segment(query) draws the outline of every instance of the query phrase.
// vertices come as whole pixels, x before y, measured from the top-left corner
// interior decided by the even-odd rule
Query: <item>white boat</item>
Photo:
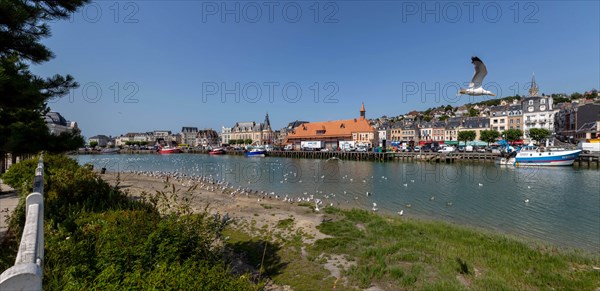
[[[560,148],[551,148],[541,149],[534,146],[530,145],[523,148],[519,152],[514,152],[507,157],[504,157],[499,160],[500,165],[509,165],[518,167],[521,166],[568,166],[572,165],[577,157],[581,154],[582,150],[579,149],[575,150],[568,150]]]

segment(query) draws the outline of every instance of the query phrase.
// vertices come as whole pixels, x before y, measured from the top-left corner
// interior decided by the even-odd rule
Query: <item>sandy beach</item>
[[[238,223],[256,223],[255,228],[271,231],[279,221],[290,218],[294,219],[293,231],[301,231],[307,234],[304,242],[309,243],[327,236],[318,231],[316,227],[323,221],[324,215],[305,206],[298,206],[299,202],[284,202],[282,197],[277,198],[266,193],[262,194],[258,188],[246,191],[223,187],[209,182],[201,182],[185,178],[180,180],[169,176],[168,183],[166,178],[132,173],[107,173],[98,175],[113,186],[118,184],[119,189],[125,192],[134,199],[139,198],[143,192],[154,195],[158,191],[172,192],[172,185],[174,185],[179,194],[184,194],[190,198],[190,206],[195,211],[201,211],[208,206],[208,210],[212,213],[226,213]],[[187,191],[196,184],[196,190]],[[309,203],[314,207],[315,202],[305,202],[305,205]]]

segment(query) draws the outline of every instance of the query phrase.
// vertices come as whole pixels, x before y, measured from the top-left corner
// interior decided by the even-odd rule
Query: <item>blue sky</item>
[[[266,111],[270,115],[272,126],[277,129],[294,120],[319,121],[357,117],[361,102],[365,102],[367,117],[392,116],[436,106],[480,101],[490,97],[456,96],[457,84],[465,86],[474,72],[469,58],[475,54],[484,61],[489,71],[483,86],[502,96],[524,94],[534,72],[542,93],[573,93],[600,87],[600,9],[598,1],[482,2],[341,1],[337,2],[295,1],[280,2],[221,1],[156,1],[134,2],[98,1],[85,6],[70,19],[52,24],[52,37],[43,41],[57,55],[53,60],[33,68],[38,75],[72,74],[82,86],[70,95],[50,103],[52,110],[61,112],[66,119],[77,121],[84,135],[88,137],[98,134],[115,135],[132,132],[168,129],[178,133],[183,125],[220,130],[221,126],[233,126],[236,121],[263,121]]]

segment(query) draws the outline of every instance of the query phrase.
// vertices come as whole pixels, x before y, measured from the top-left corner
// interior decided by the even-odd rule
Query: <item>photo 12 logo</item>
[[[337,83],[333,82],[315,82],[305,85],[295,82],[280,82],[276,81],[258,82],[220,82],[210,81],[208,82],[202,82],[202,87],[201,91],[202,102],[206,104],[210,100],[220,100],[221,103],[232,102],[238,103],[242,102],[251,103],[256,103],[262,101],[273,103],[277,100],[289,103],[296,103],[300,101],[304,98],[309,98],[315,103],[337,103],[340,101],[335,97],[339,91],[339,87]]]
[[[492,1],[488,2],[470,1],[403,1],[401,5],[401,18],[403,23],[413,22],[415,21],[425,23],[429,22],[440,23],[473,23],[481,21],[488,23],[497,23],[504,19],[516,23],[539,23],[538,15],[540,8],[536,2],[512,2],[504,1],[496,2]]]
[[[92,2],[82,7],[74,13],[70,14],[66,21],[70,23],[74,23],[78,21],[83,21],[87,23],[98,23],[103,22],[104,19],[112,22],[116,24],[118,23],[129,24],[136,24],[140,22],[139,17],[140,8],[138,3],[129,1],[130,2],[113,1],[115,2]],[[54,19],[49,22],[58,22],[60,19]]]
[[[202,23],[214,22],[229,23],[274,23],[278,22],[289,23],[297,23],[303,21],[309,21],[315,23],[338,23],[340,8],[336,2],[324,2],[316,1],[312,2],[304,1],[297,2],[291,1],[259,1],[255,2],[251,1],[203,1],[201,4],[201,19]]]
[[[101,101],[104,96],[105,92],[110,92],[108,95],[110,99],[115,103],[139,103],[139,99],[136,96],[139,91],[139,85],[135,82],[124,82],[126,83],[115,82],[104,86],[97,82],[87,82],[81,86],[70,90],[68,94],[68,102],[73,103],[80,99],[88,103],[97,103]],[[55,103],[64,98],[54,98],[48,101],[50,103]]]

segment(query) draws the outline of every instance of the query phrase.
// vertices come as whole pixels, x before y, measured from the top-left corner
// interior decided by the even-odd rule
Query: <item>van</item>
[[[293,145],[289,144],[287,145],[285,145],[284,150],[285,151],[289,151],[293,150]]]

